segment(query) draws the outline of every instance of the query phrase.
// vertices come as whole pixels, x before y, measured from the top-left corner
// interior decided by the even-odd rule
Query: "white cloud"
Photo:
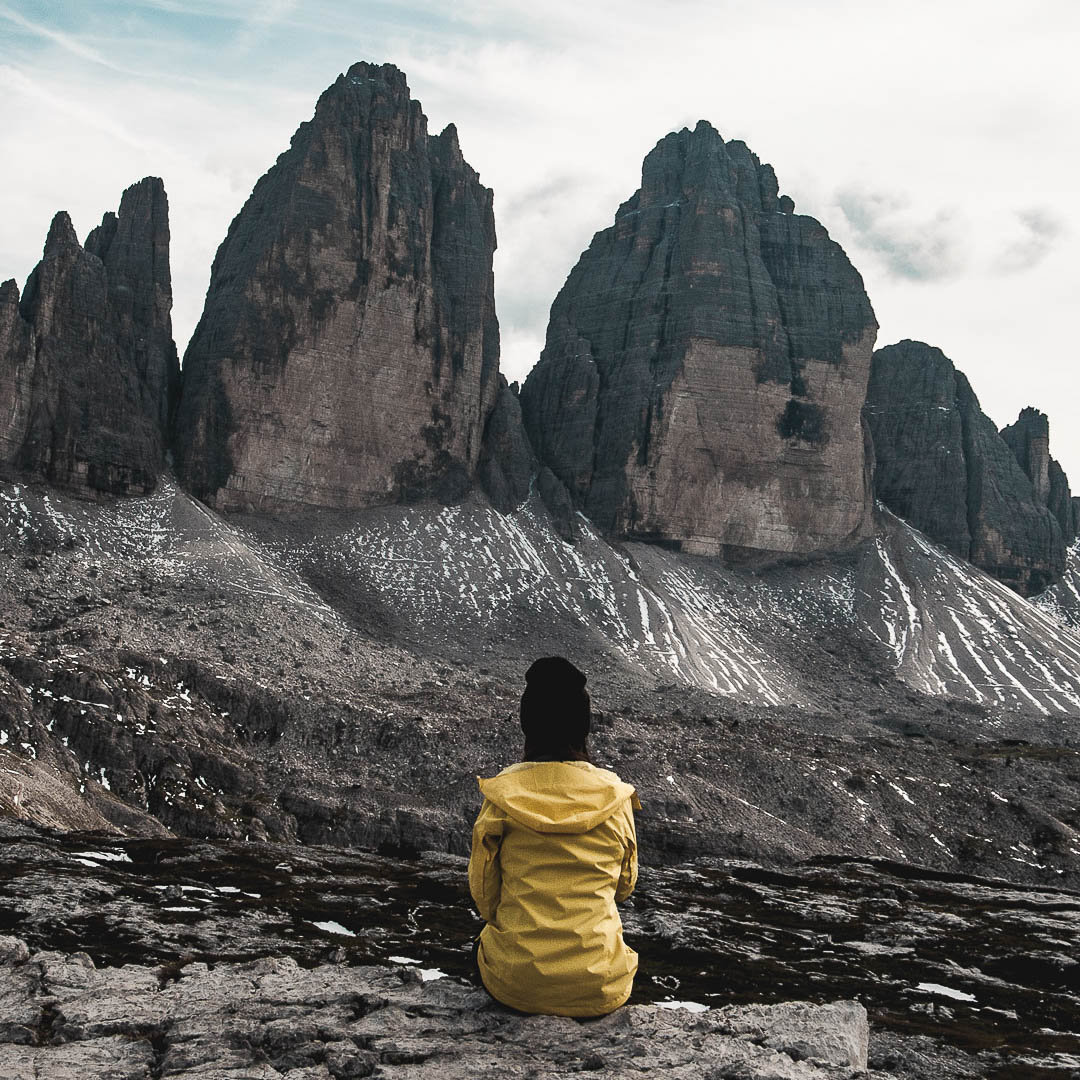
[[[887,273],[891,276],[933,283],[956,275],[964,271],[970,249],[969,232],[957,208],[939,208],[928,218],[917,212],[913,214],[910,199],[893,194],[878,192],[843,191],[837,194],[836,201],[851,231],[853,243],[881,261]]]
[[[995,265],[1004,273],[1020,273],[1037,267],[1067,235],[1067,228],[1058,214],[1046,207],[1034,207],[1014,213],[1013,229],[1009,229],[1010,222],[1003,223],[1003,249]]]

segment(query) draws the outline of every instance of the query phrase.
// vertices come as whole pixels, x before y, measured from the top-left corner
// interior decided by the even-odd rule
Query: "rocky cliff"
[[[1051,489],[1046,438],[1029,438],[1019,429],[1008,437],[1025,453],[1021,460],[981,409],[968,380],[939,349],[921,342],[906,340],[874,352],[865,411],[874,442],[876,495],[892,510],[957,555],[971,561],[1026,596],[1039,592],[1064,572],[1066,543],[1058,520],[1048,508]]]
[[[938,349],[909,340],[874,352],[865,411],[873,439],[875,458],[875,492],[892,510],[961,558],[970,557],[971,541],[967,507],[968,471],[963,448],[964,421],[958,403],[957,373],[950,360]]]
[[[504,376],[500,376],[498,393],[486,426],[478,469],[478,476],[493,506],[505,514],[522,504],[529,494],[532,481],[538,470],[538,465],[524,430],[516,385],[510,388]]]
[[[28,279],[21,301],[14,280],[3,283],[0,295],[0,460],[9,470],[78,490],[123,494],[151,492],[164,463],[165,438],[180,376],[172,334],[168,207],[162,180],[148,177],[124,191],[118,214],[108,213],[88,237],[85,247],[80,245],[67,213],[59,212],[51,224],[42,259]]]
[[[726,142],[705,121],[662,139],[643,164],[641,189],[619,208],[613,225],[595,235],[552,306],[545,350],[520,394],[525,422],[539,457],[567,487],[577,505],[608,534],[655,540],[698,553],[803,552],[841,546],[867,534],[871,507],[867,461],[860,415],[877,325],[859,275],[817,220],[794,214],[791,199],[778,196],[775,173],[740,142]]]
[[[1049,421],[1047,415],[1028,406],[1022,410],[1016,422],[1002,429],[1000,434],[1013,452],[1018,462],[1032,483],[1037,499],[1049,509],[1058,522],[1067,545],[1076,538],[1078,530],[1075,507],[1067,476],[1061,466],[1049,453]]]
[[[498,327],[494,310],[492,262],[495,241],[491,194],[463,158],[454,126],[432,137],[419,103],[411,100],[404,75],[394,67],[359,63],[323,92],[312,120],[299,126],[290,147],[259,181],[216,254],[204,311],[185,357],[185,382],[176,435],[179,473],[191,490],[220,510],[299,508],[305,506],[351,508],[432,494],[451,497],[465,490],[476,470],[484,427],[498,392]]]

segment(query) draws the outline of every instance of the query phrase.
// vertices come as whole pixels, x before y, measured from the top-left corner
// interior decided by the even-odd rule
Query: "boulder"
[[[553,304],[544,352],[521,391],[522,415],[538,457],[568,489],[574,503],[609,536],[649,540],[704,554],[799,553],[843,547],[867,535],[872,525],[869,469],[860,417],[877,323],[857,272],[817,220],[795,214],[792,200],[778,197],[776,175],[740,142],[727,142],[705,121],[664,138],[644,160],[641,189],[619,208],[612,226],[596,234]]]
[[[299,126],[288,149],[262,178],[232,224],[215,258],[204,311],[185,356],[183,392],[176,429],[177,470],[188,489],[221,511],[277,511],[316,506],[348,509],[431,496],[452,500],[465,492],[476,473],[485,425],[498,395],[499,336],[494,306],[492,262],[495,240],[491,193],[463,158],[454,126],[429,136],[426,119],[397,67],[357,63],[321,95],[312,120]]]

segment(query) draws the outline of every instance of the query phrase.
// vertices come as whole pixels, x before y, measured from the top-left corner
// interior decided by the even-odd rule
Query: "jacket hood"
[[[477,778],[483,796],[516,821],[537,832],[573,834],[589,831],[609,818],[630,799],[634,809],[641,809],[635,789],[620,780],[616,774],[584,762],[523,762],[509,767],[492,779]]]

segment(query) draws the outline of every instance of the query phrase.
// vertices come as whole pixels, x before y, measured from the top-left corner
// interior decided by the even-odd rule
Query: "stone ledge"
[[[525,1078],[540,1080],[581,1072],[600,1077],[648,1076],[681,1080],[791,1080],[861,1075],[867,1068],[868,1025],[865,1009],[855,1002],[738,1006],[702,1011],[631,1005],[595,1022],[515,1014],[495,1004],[484,992],[448,977],[425,982],[414,969],[323,965],[304,970],[289,957],[168,969],[137,965],[97,969],[84,953],[29,953],[17,938],[0,938],[0,1076],[16,1078],[143,1080],[160,1077],[182,1080],[351,1080],[356,1077]]]

